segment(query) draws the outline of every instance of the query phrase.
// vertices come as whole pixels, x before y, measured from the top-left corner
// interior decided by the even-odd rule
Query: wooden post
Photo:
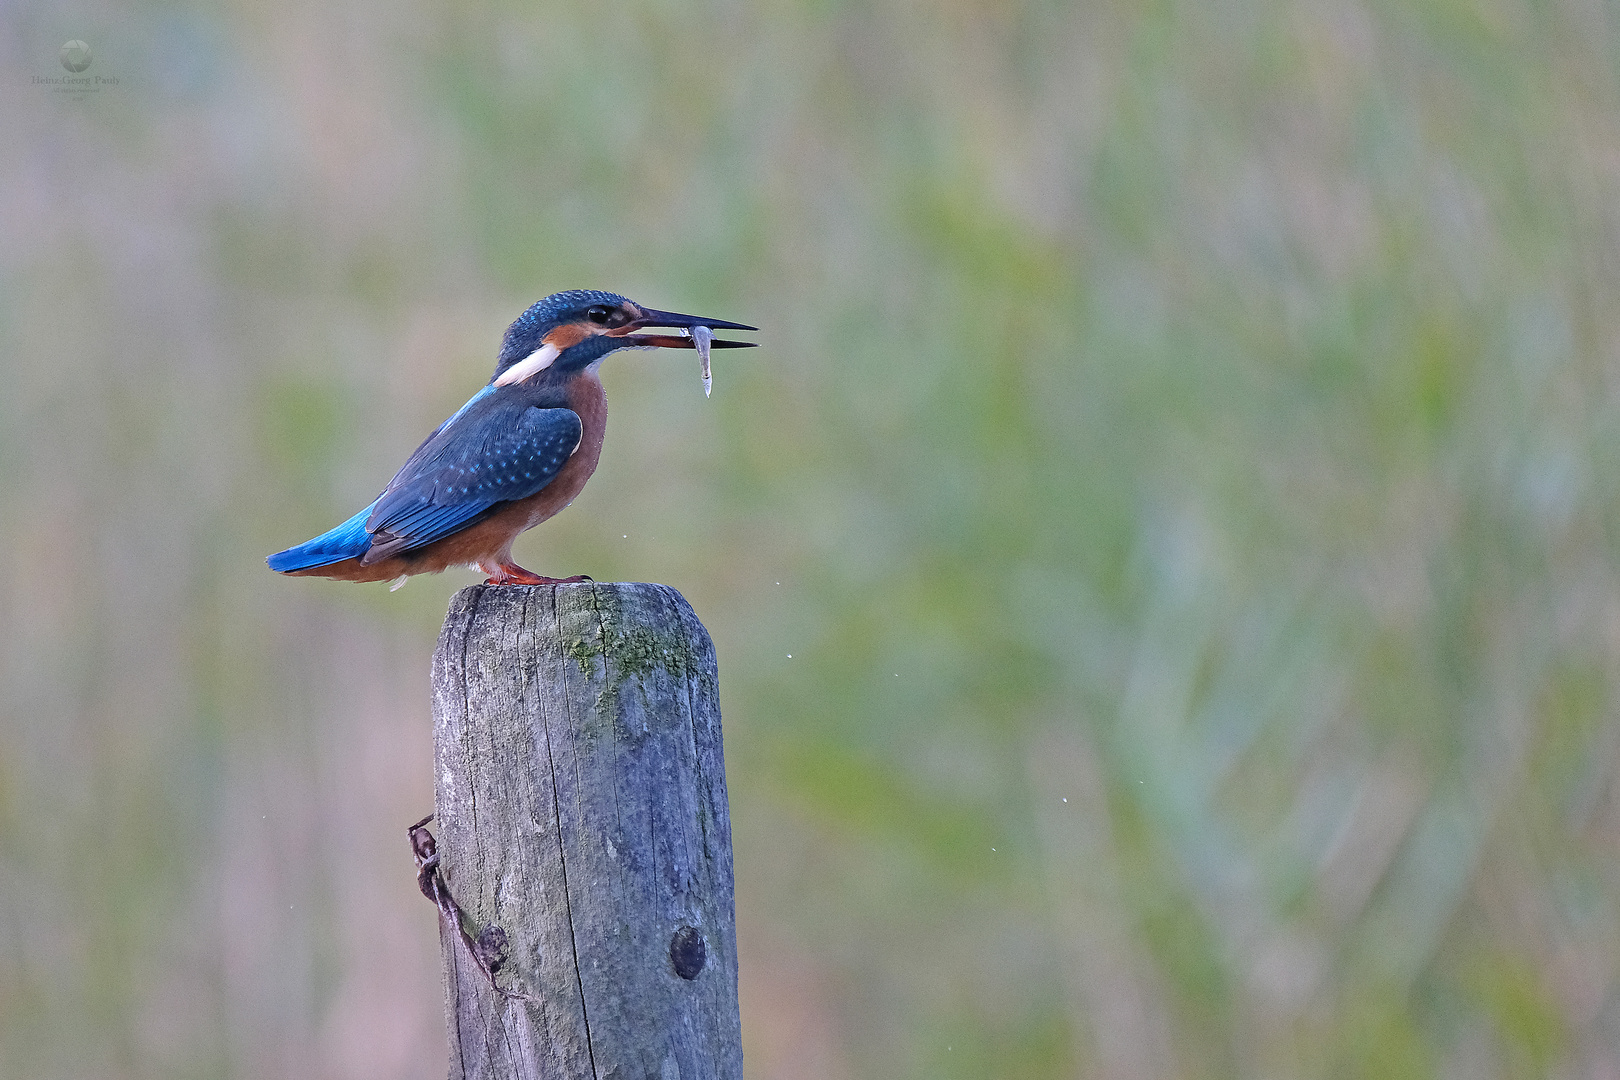
[[[459,928],[441,919],[451,1079],[742,1080],[731,840],[713,646],[691,608],[675,590],[655,584],[586,584],[557,586],[473,586],[454,596],[433,661],[439,880],[461,916]]]

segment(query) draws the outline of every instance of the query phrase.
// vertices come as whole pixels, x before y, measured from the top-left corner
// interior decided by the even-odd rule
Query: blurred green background
[[[417,894],[404,828],[432,805],[427,663],[457,573],[387,590],[272,576],[262,557],[336,523],[370,499],[423,435],[488,379],[503,328],[530,301],[562,287],[606,287],[653,306],[758,323],[763,349],[720,356],[707,402],[690,355],[620,354],[604,369],[613,413],[601,471],[570,511],[520,540],[517,557],[538,572],[668,582],[690,598],[718,643],[735,833],[746,1064],[751,1078],[1620,1077],[1620,579],[1620,9],[1594,0],[1252,0],[1248,3],[786,0],[577,4],[84,2],[0,4],[0,1077],[431,1078],[445,1073],[434,910]],[[62,93],[59,49],[86,40],[102,90]]]

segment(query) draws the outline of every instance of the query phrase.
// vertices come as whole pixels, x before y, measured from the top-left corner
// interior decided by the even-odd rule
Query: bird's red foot
[[[594,580],[584,575],[577,575],[565,578],[553,578],[535,574],[515,564],[497,564],[494,568],[484,567],[491,575],[485,580],[488,585],[549,585],[588,582]]]

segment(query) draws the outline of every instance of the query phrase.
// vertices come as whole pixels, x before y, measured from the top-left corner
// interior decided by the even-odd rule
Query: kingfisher
[[[757,343],[714,339],[712,329],[754,331],[754,326],[645,308],[615,293],[576,289],[554,294],[531,305],[506,330],[492,379],[421,444],[372,503],[332,530],[266,558],[270,568],[283,574],[355,581],[391,581],[396,589],[410,576],[463,565],[486,574],[490,585],[556,584],[590,580],[584,576],[553,578],[531,573],[512,561],[514,538],[568,507],[597,468],[606,430],[606,395],[598,373],[604,357],[622,348],[698,348],[707,374],[707,348],[747,348]],[[675,334],[638,334],[647,328],[677,329]]]

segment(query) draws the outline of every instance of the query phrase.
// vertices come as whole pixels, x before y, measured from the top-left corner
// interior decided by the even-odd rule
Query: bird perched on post
[[[576,497],[597,466],[605,432],[606,398],[597,371],[606,355],[622,348],[700,348],[706,364],[712,328],[754,331],[755,327],[644,308],[617,294],[577,289],[555,294],[532,305],[507,329],[492,380],[423,442],[373,503],[333,530],[267,558],[269,568],[285,574],[357,581],[391,580],[397,588],[408,577],[462,564],[488,574],[488,584],[549,584],[585,580],[584,576],[556,579],[531,573],[512,562],[511,547],[517,535],[558,513]],[[756,343],[712,339],[712,348],[746,348]],[[676,328],[682,335],[640,334],[645,328]]]

